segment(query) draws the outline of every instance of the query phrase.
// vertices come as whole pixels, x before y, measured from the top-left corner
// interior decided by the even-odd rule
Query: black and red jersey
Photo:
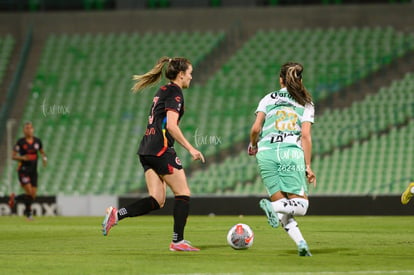
[[[33,173],[37,172],[38,151],[42,149],[42,143],[40,139],[36,137],[33,137],[32,141],[30,143],[25,137],[18,139],[14,147],[14,151],[18,153],[21,156],[27,155],[30,159],[27,161],[20,161],[18,165],[18,171],[21,172],[29,173]]]
[[[154,96],[152,105],[150,111],[148,122],[145,134],[141,141],[138,152],[139,155],[147,155],[160,156],[164,154],[168,149],[173,147],[175,141],[166,129],[167,119],[167,111],[170,110],[177,112],[180,120],[184,113],[184,100],[182,91],[180,87],[173,83],[170,83],[161,87]]]

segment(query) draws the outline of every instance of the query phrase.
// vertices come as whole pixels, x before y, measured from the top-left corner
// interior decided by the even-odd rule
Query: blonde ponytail
[[[162,73],[165,63],[170,62],[171,58],[167,57],[163,57],[158,60],[158,61],[156,65],[148,72],[142,75],[133,75],[132,79],[136,81],[131,90],[135,93],[136,93],[150,85],[157,83],[161,79]]]

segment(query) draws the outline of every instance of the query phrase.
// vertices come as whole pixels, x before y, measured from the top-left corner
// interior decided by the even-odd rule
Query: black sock
[[[151,196],[150,197],[144,198],[137,201],[125,207],[118,210],[118,220],[120,220],[127,217],[132,217],[144,215],[150,212],[151,211],[159,209],[160,207],[159,203]]]
[[[33,201],[33,197],[29,195],[25,195],[24,202],[25,206],[25,210],[24,212],[25,216],[29,217],[32,214],[31,207]]]
[[[174,212],[173,213],[174,219],[174,223],[173,242],[178,242],[183,240],[184,238],[184,230],[189,212],[189,205],[190,197],[188,196],[175,196]]]

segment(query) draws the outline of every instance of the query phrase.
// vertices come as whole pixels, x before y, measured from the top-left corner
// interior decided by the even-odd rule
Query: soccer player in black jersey
[[[204,162],[204,156],[187,141],[179,127],[179,122],[184,113],[184,99],[182,90],[188,88],[192,79],[192,65],[188,59],[182,58],[170,58],[164,57],[159,60],[152,70],[142,75],[136,75],[133,79],[137,81],[133,88],[134,93],[160,80],[163,71],[165,71],[165,77],[170,80],[168,84],[161,86],[155,95],[150,109],[147,127],[138,150],[140,161],[144,169],[149,196],[119,209],[109,207],[102,225],[103,236],[106,236],[111,228],[124,218],[140,216],[163,207],[166,199],[166,186],[170,187],[174,194],[175,198],[173,214],[174,218],[174,224],[173,239],[168,248],[172,251],[198,251],[199,249],[191,245],[189,241],[184,240],[184,229],[189,212],[190,192],[185,173],[173,147],[175,140],[188,151],[194,160],[200,160]]]
[[[12,153],[12,159],[18,161],[18,169],[17,167],[19,181],[25,192],[26,193],[15,196],[13,192],[9,199],[9,205],[12,209],[15,205],[15,201],[20,201],[24,202],[25,206],[24,214],[28,219],[32,219],[32,214],[31,207],[32,203],[36,197],[37,189],[37,180],[38,176],[37,171],[38,151],[42,156],[42,162],[45,167],[47,164],[47,158],[42,146],[41,140],[33,135],[34,131],[34,128],[31,122],[26,122],[23,127],[24,137],[17,140]]]

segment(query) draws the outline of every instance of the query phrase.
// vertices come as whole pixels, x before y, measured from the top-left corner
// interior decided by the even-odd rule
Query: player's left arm
[[[302,123],[302,125],[301,142],[304,153],[306,175],[309,183],[312,183],[316,188],[316,177],[314,172],[312,171],[311,166],[312,141],[311,134],[311,129],[312,123],[307,121],[306,121]]]
[[[48,166],[47,165],[47,156],[42,146],[42,144],[40,141],[40,147],[39,151],[42,157],[42,162],[44,167]]]

